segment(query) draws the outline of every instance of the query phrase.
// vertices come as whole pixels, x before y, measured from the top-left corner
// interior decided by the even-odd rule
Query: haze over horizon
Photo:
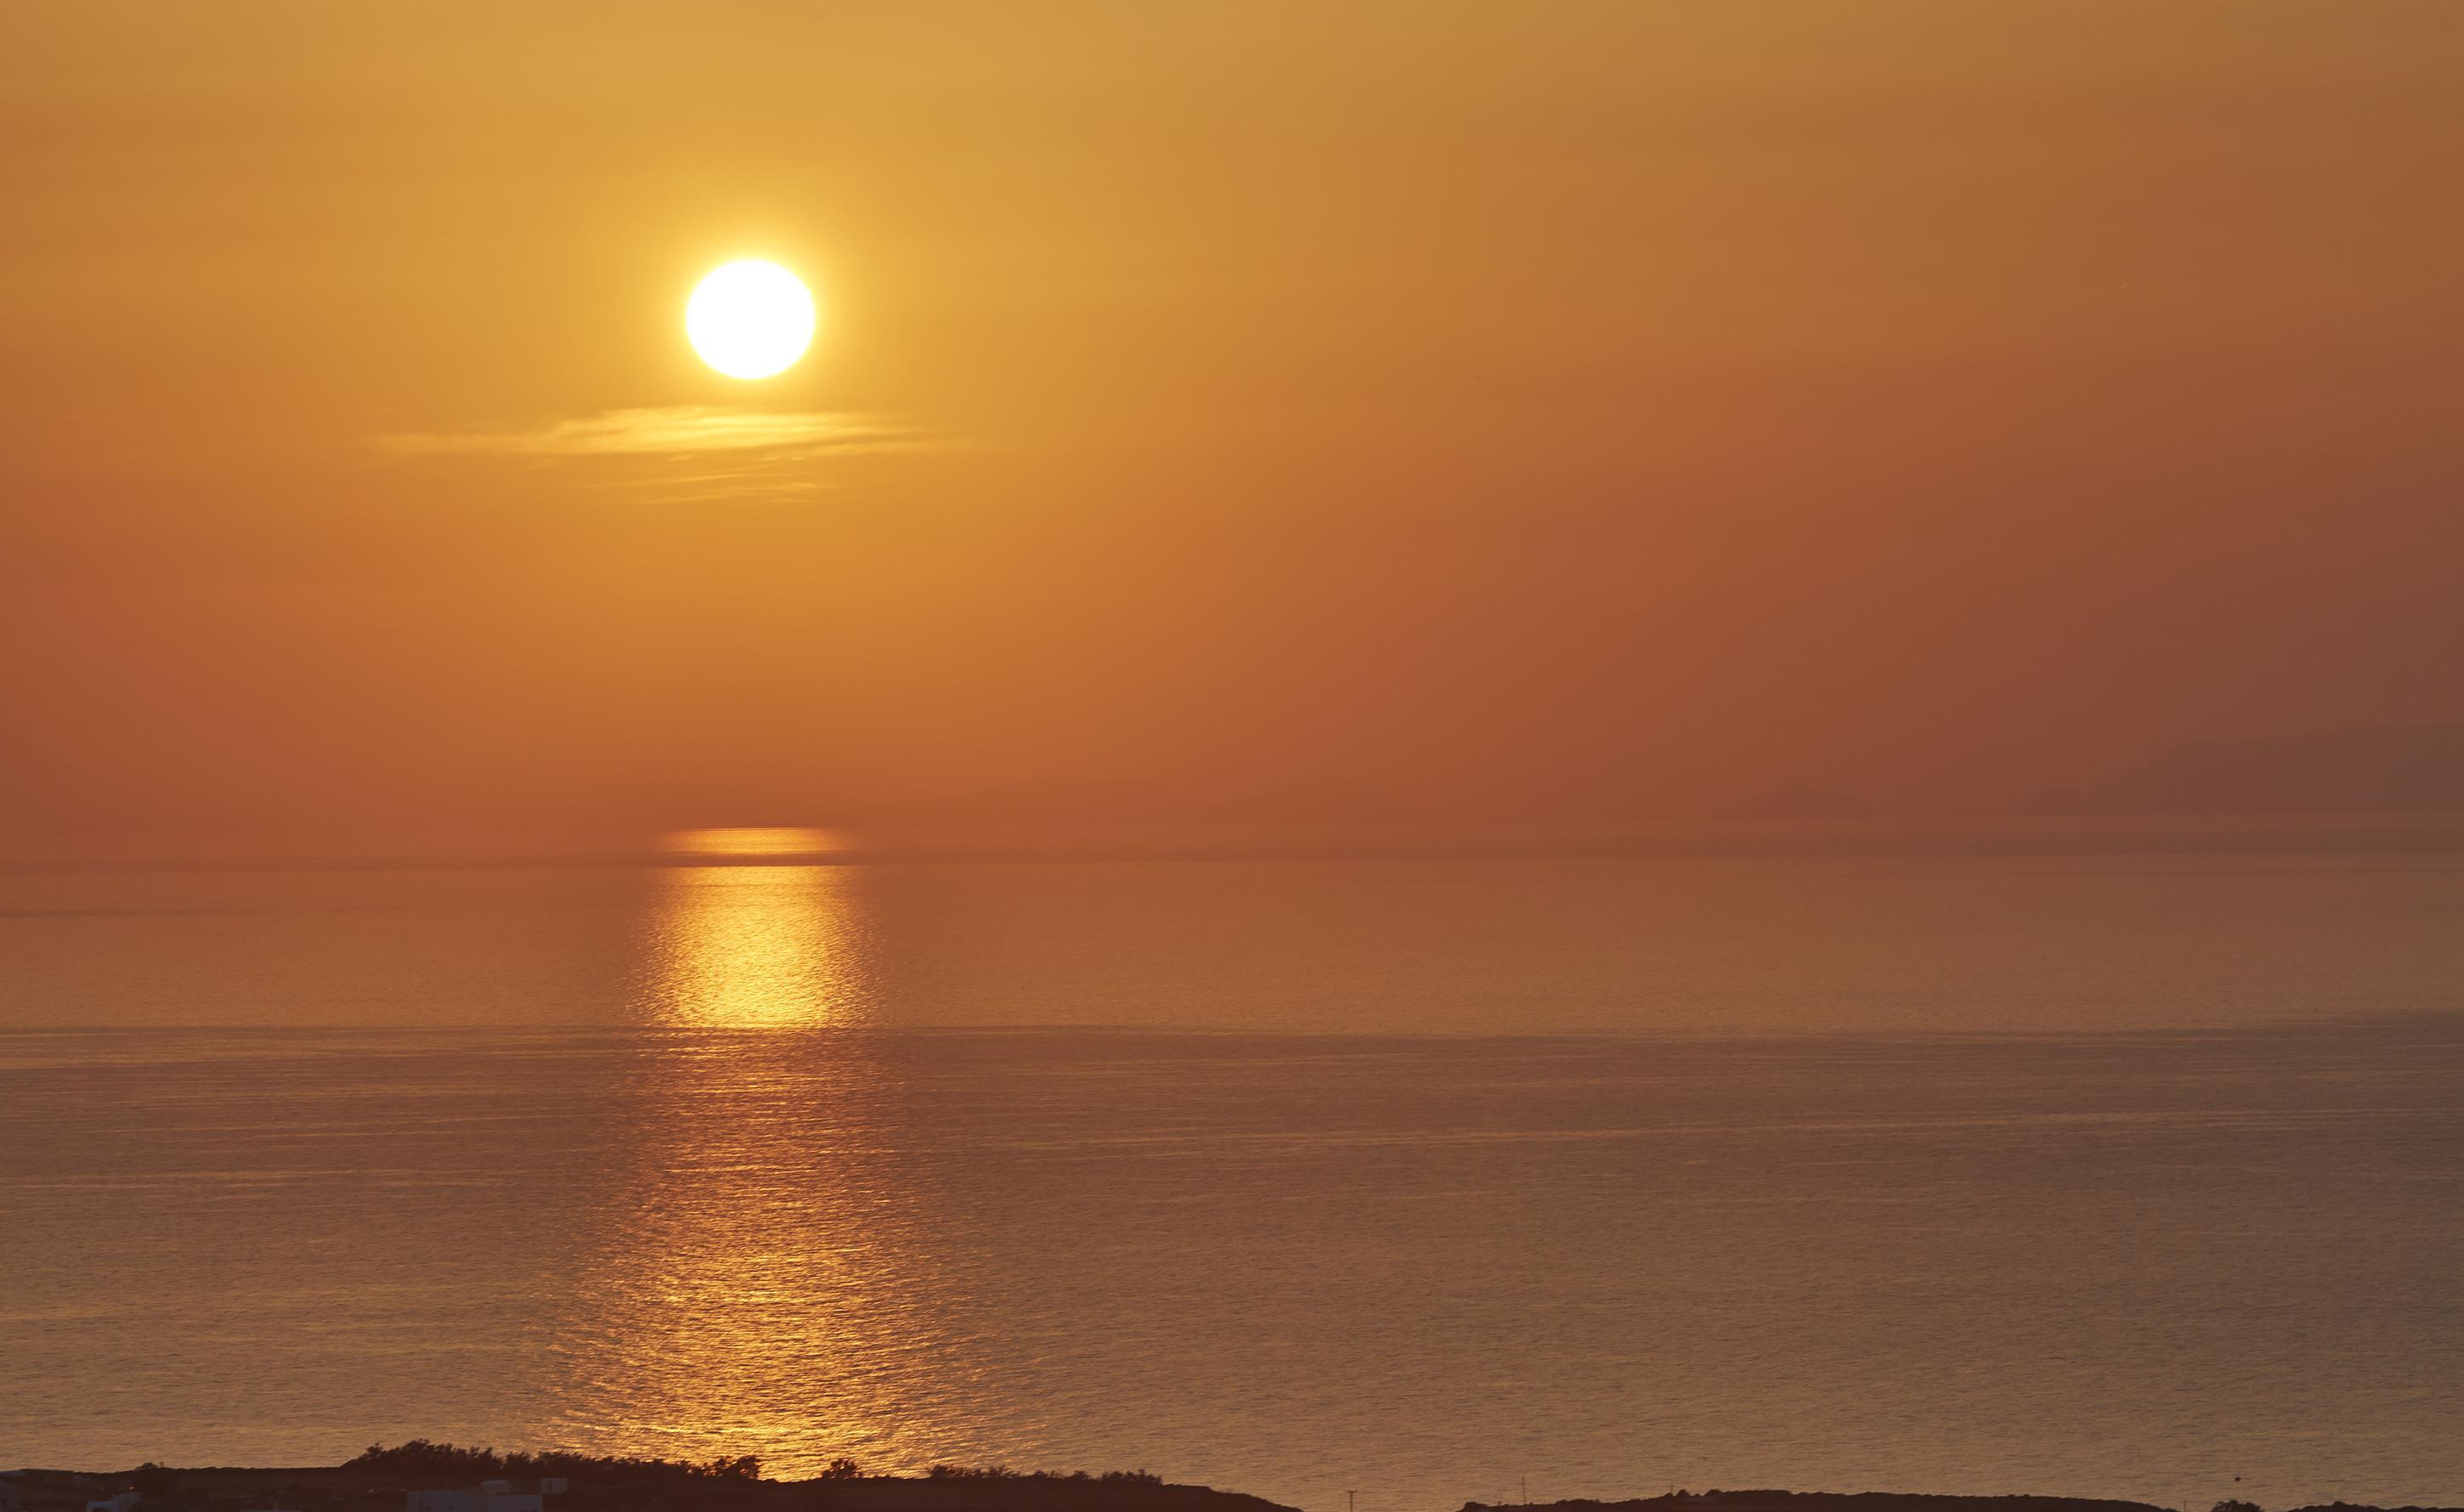
[[[1567,1512],[2464,1512],[2464,0],[30,0],[0,12],[0,1512],[1434,1512],[1554,1500]],[[552,1469],[451,1444],[591,1456]],[[1842,1492],[1703,1500],[1681,1485]],[[1012,1479],[999,1465],[1154,1475]]]
[[[846,6],[570,7],[131,3],[15,9],[0,25],[0,186],[12,209],[0,273],[0,830],[501,821],[658,824],[889,807],[1018,782],[1135,783],[1215,798],[1305,782],[1360,789],[1413,812],[1562,816],[1717,812],[1792,783],[1840,790],[1889,809],[2009,811],[2047,787],[2101,782],[2179,744],[2461,718],[2464,267],[2464,10],[2442,4],[1556,6],[1534,18],[1481,6]],[[758,255],[802,270],[822,308],[811,354],[758,385],[706,371],[679,339],[683,298],[709,267]]]

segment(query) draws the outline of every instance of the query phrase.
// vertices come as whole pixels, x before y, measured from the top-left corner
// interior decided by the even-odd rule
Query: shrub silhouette
[[[661,1481],[755,1481],[760,1479],[758,1456],[723,1457],[699,1463],[632,1457],[597,1457],[562,1452],[500,1454],[492,1448],[413,1439],[397,1446],[372,1445],[342,1467],[403,1477],[465,1480],[516,1476],[556,1476]]]

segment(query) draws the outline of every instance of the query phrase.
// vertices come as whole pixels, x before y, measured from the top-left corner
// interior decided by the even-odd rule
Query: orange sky
[[[1789,780],[1927,809],[2010,804],[2048,782],[2093,779],[2177,739],[2464,717],[2464,9],[2452,4],[1805,3],[823,5],[94,1],[0,16],[0,825],[275,825],[358,816],[678,823],[818,817],[1035,777],[1135,778],[1206,793],[1332,778],[1436,813],[1691,813]],[[708,373],[682,341],[680,304],[700,273],[734,256],[775,257],[815,284],[825,330],[799,368],[752,385]],[[776,414],[779,441],[720,450],[672,438],[696,410]]]

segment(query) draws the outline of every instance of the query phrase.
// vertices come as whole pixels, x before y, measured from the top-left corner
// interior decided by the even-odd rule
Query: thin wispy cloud
[[[928,433],[861,413],[752,411],[705,406],[617,409],[524,429],[388,434],[374,438],[379,451],[401,456],[499,456],[534,459],[643,457],[680,459],[714,454],[761,454],[778,460],[918,449],[932,443]]]
[[[754,410],[691,405],[619,409],[521,428],[386,434],[372,438],[375,449],[389,458],[466,467],[490,465],[566,472],[584,490],[625,498],[677,503],[808,497],[843,486],[859,460],[885,453],[944,449],[954,444],[948,436],[877,415],[857,412]]]

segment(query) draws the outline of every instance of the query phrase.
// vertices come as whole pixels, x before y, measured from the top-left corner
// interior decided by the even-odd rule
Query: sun
[[[742,381],[768,378],[792,365],[806,351],[816,325],[815,306],[810,295],[794,274],[775,263],[748,259],[724,265],[703,278],[686,305],[686,330],[693,348],[712,368]]]

